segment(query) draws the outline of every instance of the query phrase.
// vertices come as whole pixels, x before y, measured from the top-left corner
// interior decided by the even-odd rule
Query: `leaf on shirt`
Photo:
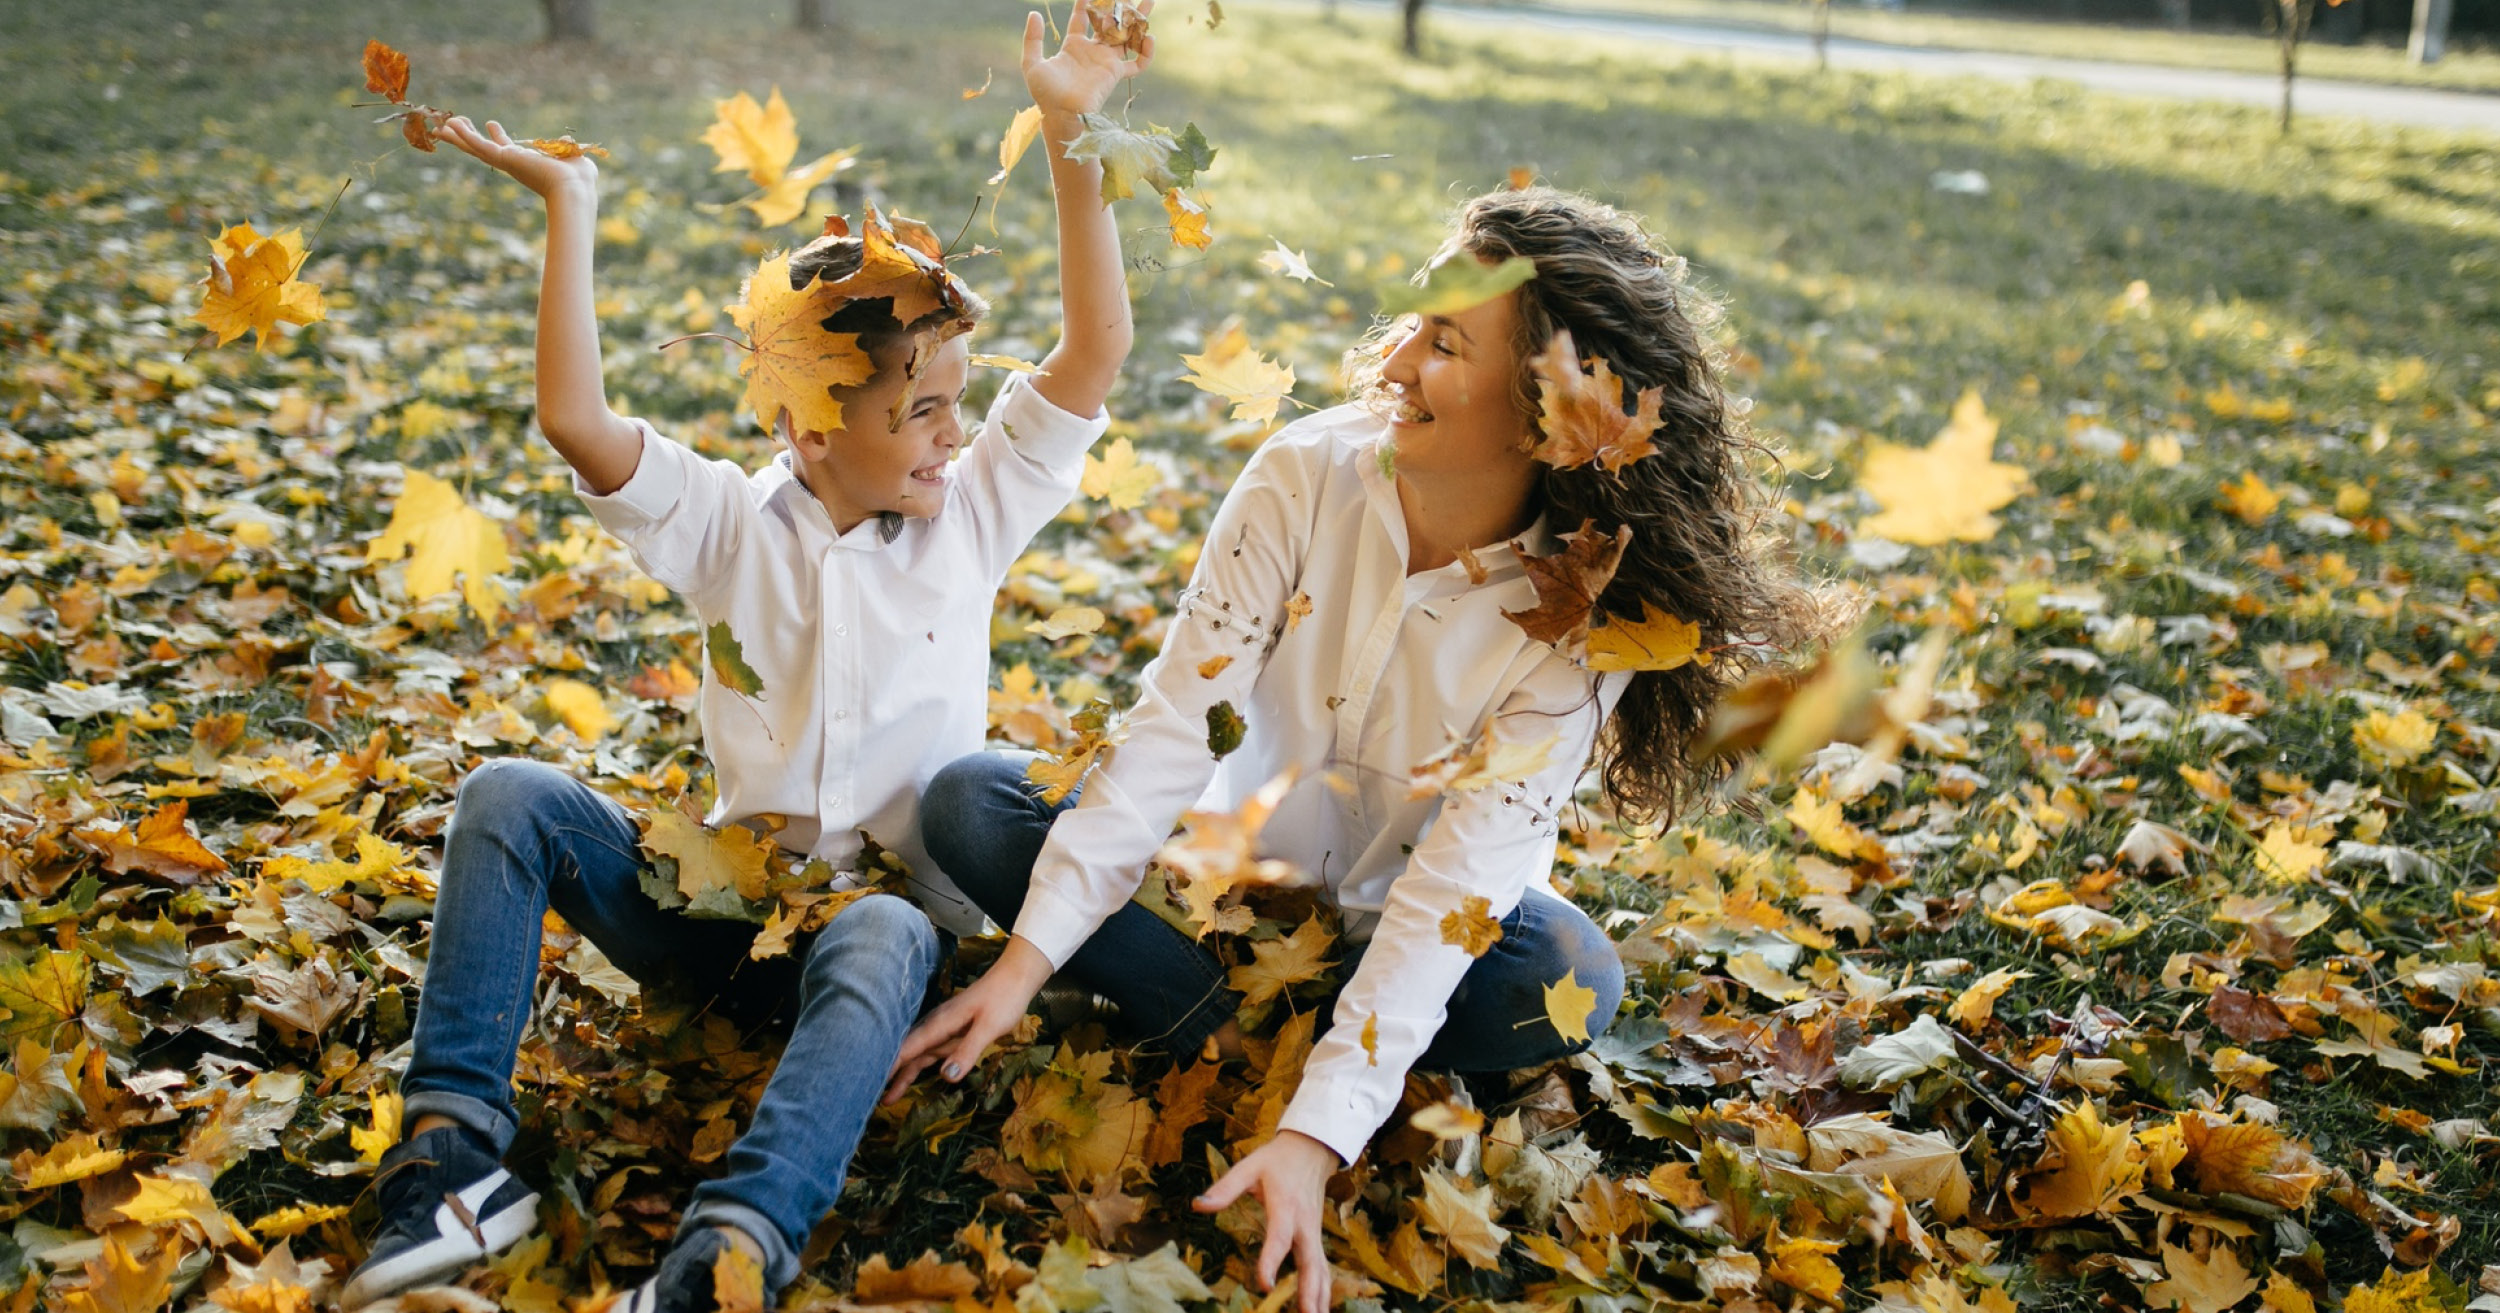
[[[1637,622],[1621,617],[1610,617],[1605,625],[1591,630],[1588,636],[1588,668],[1594,671],[1667,671],[1689,664],[1707,665],[1712,657],[1700,649],[1701,638],[1699,622],[1685,622],[1644,600],[1642,619]]]
[[[706,654],[714,679],[724,687],[759,702],[766,697],[760,676],[744,659],[741,645],[725,621],[717,621],[706,629]]]
[[[1375,1013],[1367,1016],[1359,1038],[1360,1045],[1367,1057],[1367,1067],[1378,1067],[1378,1019]]]
[[[463,598],[483,623],[494,624],[503,603],[491,580],[510,565],[501,525],[465,503],[454,486],[421,471],[409,470],[388,526],[367,548],[367,563],[383,563],[409,557],[404,583],[410,596],[419,602],[452,590],[457,575]]]
[[[1611,536],[1596,533],[1593,520],[1585,520],[1579,529],[1563,535],[1564,550],[1549,556],[1522,555],[1521,559],[1539,600],[1533,608],[1503,613],[1534,639],[1550,644],[1569,658],[1578,659],[1586,652],[1590,619],[1597,599],[1611,580],[1631,539],[1632,528],[1623,525]]]
[[[1258,1008],[1288,991],[1293,986],[1317,980],[1335,962],[1325,956],[1337,938],[1316,914],[1287,936],[1252,946],[1253,962],[1230,969],[1228,984],[1244,995],[1244,1008]]]
[[[1130,438],[1122,437],[1114,441],[1101,457],[1086,454],[1079,488],[1085,496],[1106,502],[1112,510],[1133,509],[1143,504],[1146,495],[1158,485],[1160,474],[1156,467],[1140,462]]]
[[[1233,402],[1232,419],[1271,422],[1296,383],[1292,368],[1278,365],[1250,349],[1248,337],[1237,323],[1221,331],[1202,354],[1185,354],[1180,358],[1192,371],[1180,380]]]
[[[1480,895],[1464,896],[1460,907],[1446,914],[1440,923],[1442,942],[1460,947],[1471,957],[1480,957],[1504,936],[1499,919],[1490,915],[1490,899]]]
[[[1307,593],[1297,592],[1287,605],[1286,631],[1291,632],[1313,611],[1313,604]]]
[[[1092,634],[1100,630],[1105,620],[1104,613],[1097,608],[1086,606],[1056,608],[1046,619],[1027,623],[1026,631],[1050,640],[1056,641],[1079,635]]]
[[[1577,983],[1575,967],[1560,980],[1543,988],[1546,1016],[1563,1040],[1576,1043],[1588,1042],[1591,1038],[1589,1023],[1598,1001],[1595,991]]]
[[[1569,330],[1558,330],[1546,350],[1531,358],[1530,368],[1537,380],[1541,403],[1538,427],[1542,435],[1533,452],[1535,458],[1559,469],[1577,468],[1595,462],[1610,473],[1656,452],[1650,437],[1659,426],[1663,389],[1655,386],[1638,393],[1636,411],[1625,412],[1622,402],[1623,386],[1604,357],[1595,357],[1592,369],[1584,370]]]
[[[1206,716],[1208,730],[1207,743],[1210,752],[1219,760],[1239,748],[1246,732],[1246,722],[1229,701],[1221,701],[1208,708]]]
[[[1380,291],[1380,313],[1393,317],[1405,315],[1454,315],[1509,293],[1537,276],[1533,259],[1517,255],[1498,264],[1488,264],[1470,254],[1456,253],[1431,266],[1419,282],[1391,284]]]
[[[1230,666],[1235,659],[1229,654],[1220,654],[1199,663],[1196,669],[1201,678],[1213,679]]]
[[[1533,742],[1516,742],[1502,738],[1489,730],[1469,744],[1452,743],[1431,758],[1411,768],[1410,801],[1448,792],[1472,792],[1508,783],[1518,783],[1549,765],[1560,740],[1559,731]]]
[[[769,894],[770,860],[775,844],[742,825],[708,828],[673,809],[662,808],[643,815],[641,847],[654,858],[670,858],[676,865],[675,890],[693,906],[718,905],[723,890],[751,903]]]

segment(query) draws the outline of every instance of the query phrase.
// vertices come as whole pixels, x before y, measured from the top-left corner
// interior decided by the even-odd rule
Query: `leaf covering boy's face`
[[[838,532],[846,532],[872,516],[889,512],[915,518],[933,517],[944,504],[949,464],[967,439],[959,410],[969,371],[968,339],[960,334],[936,346],[925,368],[915,378],[902,361],[884,362],[865,384],[836,390],[846,415],[858,418],[845,429],[831,432],[788,429],[788,412],[783,412],[784,432],[798,477],[825,507]],[[886,416],[900,413],[900,424],[888,425]]]

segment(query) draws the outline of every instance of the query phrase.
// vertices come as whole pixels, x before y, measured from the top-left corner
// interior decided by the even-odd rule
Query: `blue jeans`
[[[854,902],[790,957],[750,963],[745,954],[758,927],[738,922],[693,919],[661,908],[639,887],[645,866],[635,825],[621,806],[554,767],[520,758],[482,764],[461,784],[449,830],[410,1065],[401,1083],[408,1122],[428,1113],[446,1116],[507,1150],[518,1128],[510,1089],[518,1044],[532,1013],[544,911],[551,907],[622,970],[646,985],[775,1005],[797,997],[792,1034],[747,1130],[724,1156],[725,1175],[698,1186],[679,1233],[723,1223],[749,1233],[766,1252],[766,1281],[776,1290],[794,1280],[805,1236],[839,1198],[845,1172],[905,1034],[922,1010],[946,947],[921,910],[900,898],[874,894]]]
[[[1462,1072],[1508,1071],[1558,1059],[1587,1046],[1562,1040],[1545,1020],[1544,988],[1569,972],[1598,995],[1591,1029],[1601,1033],[1622,1001],[1625,974],[1613,944],[1585,913],[1564,900],[1530,894],[1502,921],[1503,937],[1472,965],[1448,1001],[1445,1024],[1416,1064],[1423,1069]],[[984,751],[943,767],[923,794],[924,845],[934,860],[993,921],[1012,927],[1052,821],[1080,796],[1074,791],[1059,805],[1043,803],[1023,775],[1032,754]],[[1122,905],[1067,962],[1064,969],[1078,984],[1117,1003],[1128,1037],[1187,1057],[1236,1012],[1242,997],[1227,987],[1227,969],[1208,949],[1133,901]],[[1349,978],[1366,945],[1352,945],[1342,971]],[[1318,1024],[1329,1024],[1330,1008],[1322,1008]]]

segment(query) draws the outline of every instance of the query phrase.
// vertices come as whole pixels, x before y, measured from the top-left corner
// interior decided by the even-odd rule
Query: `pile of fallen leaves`
[[[1659,831],[1576,812],[1554,878],[1616,934],[1633,982],[1622,1016],[1578,1059],[1504,1077],[1419,1076],[1368,1156],[1331,1186],[1327,1248],[1348,1306],[1997,1310],[2050,1301],[2178,1308],[2421,1310],[2500,1306],[2500,1282],[2443,1201],[2480,1194],[2496,1151],[2486,1070],[2499,1045],[2499,605],[2489,476],[2443,477],[2408,423],[2487,437],[2500,397],[2429,396],[2418,377],[2388,380],[2386,422],[2323,419],[2226,384],[2125,424],[2078,403],[2061,429],[2006,434],[1975,395],[1922,447],[1832,427],[1798,442],[1845,477],[1796,484],[1799,543],[1860,581],[1869,627],[1810,673],[1741,690],[1712,734],[1745,762],[1725,812]],[[10,250],[0,322],[0,1144],[9,1158],[0,1308],[305,1310],[360,1256],[377,1158],[394,1139],[442,830],[458,780],[484,756],[527,754],[576,770],[642,813],[664,888],[700,912],[768,920],[760,956],[830,913],[822,881],[744,830],[704,831],[694,672],[742,678],[735,636],[708,634],[593,526],[528,423],[533,251],[488,186],[323,227],[326,182],[290,180],[270,237],[231,215],[107,183],[37,197],[49,229]],[[1143,1310],[1254,1305],[1255,1204],[1201,1219],[1185,1202],[1276,1127],[1342,954],[1313,896],[1255,858],[1259,808],[1193,821],[1161,860],[1147,897],[1232,962],[1252,1040],[1236,1064],[1136,1054],[1078,1007],[1032,1022],[961,1087],[925,1086],[872,1124],[842,1206],[817,1232],[794,1304]],[[774,1032],[638,988],[551,918],[542,994],[521,1051],[519,1170],[545,1188],[544,1232],[433,1305],[543,1313],[588,1304],[656,1259],[688,1194],[743,1126],[774,1060]],[[992,733],[1080,771],[1160,636],[1215,497],[1300,391],[1288,359],[1325,360],[1279,324],[1230,324],[1181,361],[1139,354],[1137,405],[1088,465],[1082,498],[1013,569],[996,611]],[[606,311],[619,399],[710,454],[760,461],[734,358],[659,342],[713,325],[735,277],[787,241],[678,216],[668,251],[726,249],[719,263],[619,280]],[[803,165],[779,98],[721,102],[712,144],[762,222],[787,223],[847,151]],[[1541,365],[1550,408],[1589,417],[1550,459],[1615,468],[1644,454],[1643,400],[1569,369],[1567,344]],[[1178,243],[1199,245],[1204,138],[1103,124],[1098,145],[1163,197]],[[1623,668],[1706,657],[1671,616],[1590,622],[1585,605],[1555,635]],[[642,246],[703,182],[660,172],[602,222],[611,246]],[[1418,783],[1460,789],[1503,768],[1457,744]],[[1031,356],[1048,305],[1006,307],[990,344]],[[2144,353],[2165,347],[2131,292],[2105,327]],[[1316,281],[1307,256],[1277,240],[1245,274]],[[1811,364],[1806,344],[1769,342],[1764,387]],[[403,68],[381,91],[410,123]],[[1480,911],[1446,929],[1480,949]]]

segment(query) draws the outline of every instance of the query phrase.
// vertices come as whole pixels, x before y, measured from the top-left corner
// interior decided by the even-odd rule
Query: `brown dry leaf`
[[[964,1263],[943,1261],[934,1250],[925,1250],[913,1262],[901,1269],[892,1269],[883,1254],[872,1255],[855,1273],[851,1298],[866,1304],[948,1301],[973,1295],[981,1282]]]
[[[1479,957],[1503,937],[1500,921],[1489,914],[1490,902],[1485,896],[1469,895],[1464,898],[1460,907],[1446,914],[1439,925],[1443,943],[1460,947],[1472,957]]]
[[[1253,945],[1253,962],[1230,969],[1228,984],[1244,995],[1244,1006],[1255,1008],[1288,991],[1292,986],[1316,980],[1334,961],[1324,956],[1335,941],[1335,935],[1315,914],[1290,934],[1276,940]]]
[[[405,102],[409,81],[409,63],[405,54],[377,40],[368,39],[362,57],[367,90],[381,95],[395,104]]]
[[[1550,556],[1521,556],[1538,600],[1532,609],[1503,612],[1532,638],[1550,645],[1576,660],[1586,654],[1591,616],[1597,600],[1611,580],[1633,533],[1629,525],[1618,528],[1612,536],[1596,533],[1592,519],[1561,538],[1565,549]]]
[[[858,346],[858,334],[826,332],[821,325],[841,301],[829,288],[815,285],[797,291],[791,288],[787,253],[767,257],[748,281],[741,301],[728,309],[732,320],[747,336],[751,350],[740,368],[748,383],[741,405],[769,432],[778,432],[785,414],[795,431],[832,433],[844,430],[844,409],[832,389],[865,383],[874,373],[874,361]]]
[[[1584,370],[1569,330],[1559,330],[1546,349],[1530,359],[1530,369],[1536,378],[1542,402],[1538,426],[1543,438],[1534,449],[1535,458],[1559,469],[1575,468],[1595,462],[1611,474],[1656,452],[1650,437],[1659,426],[1663,388],[1650,388],[1639,392],[1633,413],[1623,410],[1623,385],[1603,356],[1592,359],[1593,370]]]
[[[1417,1204],[1418,1216],[1425,1226],[1443,1237],[1451,1251],[1475,1268],[1498,1271],[1501,1264],[1501,1252],[1511,1233],[1493,1221],[1494,1203],[1490,1184],[1466,1191],[1450,1173],[1430,1167],[1423,1174],[1424,1194]]]
[[[126,831],[83,828],[75,831],[76,836],[101,850],[107,870],[119,873],[148,873],[178,884],[195,884],[229,869],[227,863],[204,845],[187,823],[187,801],[178,798]]]

